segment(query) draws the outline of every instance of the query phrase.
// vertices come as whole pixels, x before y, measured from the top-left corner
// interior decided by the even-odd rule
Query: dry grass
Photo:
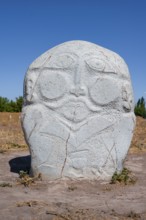
[[[135,153],[139,152],[146,151],[146,119],[144,119],[141,117],[137,117],[136,120],[136,126],[133,137],[131,145],[130,151],[134,153],[135,151]]]
[[[9,150],[20,150],[27,149],[27,145],[24,139],[24,137],[21,126],[20,117],[21,113],[11,113],[5,112],[7,113],[0,112],[0,153],[3,153]],[[137,117],[136,122],[136,127],[134,133],[133,139],[131,145],[130,151],[138,153],[136,152],[146,151],[146,119],[140,118],[142,117]]]
[[[113,175],[110,183],[113,184],[120,183],[125,185],[134,184],[136,182],[136,178],[131,172],[131,171],[126,168],[123,168],[122,172],[118,174],[117,172],[113,173],[115,174]]]
[[[39,205],[43,206],[48,205],[43,201],[29,200],[31,201],[27,201],[19,202],[15,205],[17,205],[17,207],[21,207],[25,206],[32,207]]]
[[[2,182],[1,184],[0,182],[0,187],[12,187],[12,184],[11,184],[7,182]]]
[[[23,185],[27,187],[33,184],[35,184],[35,181],[42,181],[42,176],[40,172],[36,177],[30,177],[28,173],[27,175],[27,172],[23,171],[20,171],[18,180],[17,181],[18,183]]]
[[[26,143],[24,139],[24,136],[22,131],[20,117],[20,113],[16,113],[0,112],[0,153],[4,153],[5,151],[12,150],[18,150],[18,148],[21,149],[27,149],[27,147]]]

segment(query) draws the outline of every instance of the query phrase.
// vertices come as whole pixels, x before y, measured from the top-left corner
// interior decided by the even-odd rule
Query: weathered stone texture
[[[25,78],[24,87],[24,103],[22,117],[22,123],[26,140],[29,146],[32,160],[31,165],[31,171],[33,175],[37,175],[38,173],[42,173],[43,177],[49,180],[68,177],[73,178],[100,179],[110,179],[114,172],[122,170],[124,160],[129,148],[135,123],[135,117],[133,112],[134,106],[133,95],[129,73],[127,66],[121,57],[115,53],[99,46],[85,41],[71,41],[52,48],[38,58],[30,65]]]

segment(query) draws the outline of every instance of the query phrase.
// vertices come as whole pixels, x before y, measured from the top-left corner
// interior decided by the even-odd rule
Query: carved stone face
[[[117,169],[121,169],[121,164],[127,152],[129,146],[134,125],[133,122],[134,117],[133,112],[134,104],[130,78],[127,66],[119,56],[113,52],[91,43],[82,41],[72,41],[60,45],[50,50],[34,61],[29,68],[26,76],[24,88],[25,88],[24,96],[25,102],[23,111],[25,116],[22,120],[26,138],[29,145],[32,156],[32,167],[34,163],[33,172],[38,172],[38,167],[45,166],[42,171],[48,178],[71,177],[78,177],[93,178],[109,176]],[[43,144],[48,145],[48,149],[45,150],[45,154],[50,155],[54,148],[56,147],[57,138],[63,139],[66,143],[62,143],[61,147],[65,155],[57,152],[61,150],[55,150],[55,153],[65,159],[54,159],[54,161],[48,158],[44,160],[39,156],[38,150],[34,150],[33,144],[39,143],[38,148],[43,149]],[[121,123],[126,123],[125,118],[130,125],[125,124],[122,130],[130,127],[130,132],[126,138],[125,148],[118,157],[115,148],[116,150],[116,130]],[[107,139],[107,132],[112,140],[108,150],[104,154],[101,148],[108,148],[105,144],[101,144],[104,134]],[[51,143],[47,140],[39,138],[40,134],[45,134],[54,138]],[[95,157],[95,164],[89,163],[97,152],[101,154]],[[53,162],[61,164],[62,162],[61,171]],[[47,167],[53,166],[53,172],[46,168]],[[31,120],[33,125],[28,125],[28,120]],[[83,144],[83,150],[79,150],[79,146]],[[111,150],[114,145],[114,157]],[[107,167],[110,163],[111,169]],[[40,127],[36,130],[37,124]],[[75,156],[71,155],[73,151]],[[82,156],[81,151],[84,151]],[[100,152],[98,149],[100,145]],[[103,157],[98,161],[101,156]],[[103,136],[101,139],[101,133]]]

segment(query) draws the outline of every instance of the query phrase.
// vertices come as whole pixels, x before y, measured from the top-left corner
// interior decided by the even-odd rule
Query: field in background
[[[27,146],[25,141],[24,138],[21,126],[21,122],[20,117],[21,113],[14,113],[4,112],[0,112],[0,153],[2,153],[9,150],[27,149]]]
[[[136,126],[135,128],[133,137],[131,145],[130,151],[134,153],[146,151],[146,119],[144,119],[141,117],[136,117]]]
[[[0,153],[2,153],[9,150],[20,150],[27,149],[27,145],[24,139],[24,137],[21,126],[21,122],[20,117],[21,113],[18,113],[0,112]],[[130,151],[135,152],[142,151],[146,151],[146,119],[140,118],[142,117],[137,117],[136,121],[136,125]]]

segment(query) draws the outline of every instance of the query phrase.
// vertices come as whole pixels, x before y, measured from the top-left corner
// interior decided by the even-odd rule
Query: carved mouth
[[[67,119],[73,122],[77,123],[82,121],[87,118],[87,117],[90,113],[90,111],[86,105],[85,103],[78,101],[77,102],[73,101],[70,101],[66,103],[59,109],[59,113],[61,113],[61,115]]]

